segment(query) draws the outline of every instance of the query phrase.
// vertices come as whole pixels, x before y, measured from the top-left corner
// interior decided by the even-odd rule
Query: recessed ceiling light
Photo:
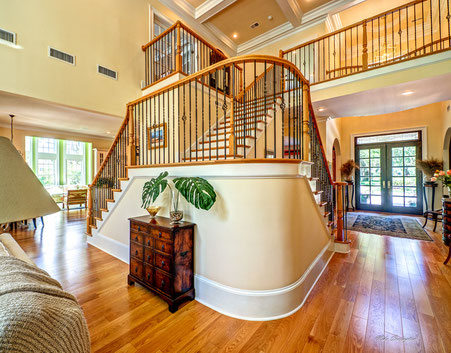
[[[233,38],[237,38],[239,36],[236,34],[237,33],[233,34]]]
[[[270,22],[273,18],[270,14],[267,18]]]
[[[410,95],[414,93],[413,91],[406,91],[401,94],[406,96],[409,95]]]
[[[111,134],[111,132],[109,131],[105,132],[108,134]]]
[[[327,110],[324,108],[318,108],[318,111],[321,112]]]

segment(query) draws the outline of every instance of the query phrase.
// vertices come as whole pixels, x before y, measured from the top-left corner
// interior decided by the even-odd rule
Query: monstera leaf
[[[174,184],[176,188],[185,198],[189,202],[199,209],[209,210],[212,207],[216,200],[216,194],[214,189],[209,182],[202,178],[198,177],[182,177],[174,179]]]
[[[167,171],[161,173],[157,178],[153,178],[149,181],[144,184],[142,195],[142,207],[145,208],[149,207],[166,188],[168,184],[168,180],[164,179],[169,175]]]

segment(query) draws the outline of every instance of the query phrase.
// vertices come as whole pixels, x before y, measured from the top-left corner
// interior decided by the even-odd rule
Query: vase
[[[160,209],[160,207],[158,206],[151,206],[147,208],[146,209],[150,215],[150,218],[153,219],[155,218]]]
[[[179,202],[180,192],[177,190],[171,190],[172,201],[171,204],[171,209],[169,213],[170,215],[171,223],[174,224],[180,223],[180,222],[183,218],[183,211],[179,210],[178,205],[179,207]]]

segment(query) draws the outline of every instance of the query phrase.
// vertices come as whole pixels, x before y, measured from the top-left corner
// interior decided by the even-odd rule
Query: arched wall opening
[[[447,131],[445,135],[444,142],[443,153],[444,169],[451,169],[451,126]]]
[[[336,138],[334,139],[332,150],[332,172],[334,180],[335,181],[341,181],[341,176],[340,169],[342,165],[342,157],[340,144],[338,139]]]

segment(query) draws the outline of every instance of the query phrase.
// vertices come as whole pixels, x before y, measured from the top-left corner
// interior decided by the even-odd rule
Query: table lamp
[[[27,219],[34,219],[60,211],[60,209],[54,201],[33,172],[29,167],[10,140],[4,137],[0,137],[0,224],[14,222]]]

